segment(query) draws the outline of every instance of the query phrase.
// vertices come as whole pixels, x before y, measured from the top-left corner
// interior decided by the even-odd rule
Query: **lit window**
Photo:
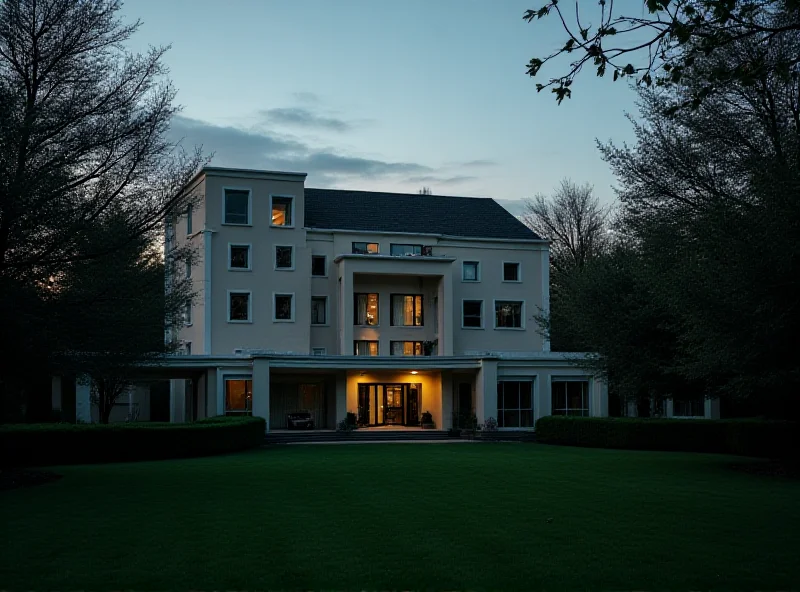
[[[352,254],[379,254],[379,243],[357,242],[352,242]]]
[[[232,322],[245,322],[250,320],[250,292],[230,292],[229,295],[228,320]]]
[[[378,356],[378,341],[355,340],[354,343],[354,355],[361,356]]]
[[[390,244],[390,254],[393,256],[418,255],[422,255],[422,245],[416,244]]]
[[[379,324],[379,297],[377,293],[363,293],[354,295],[355,310],[354,311],[354,324],[358,325],[375,326]]]
[[[229,250],[229,268],[236,270],[250,270],[250,245],[230,245]]]
[[[225,384],[225,415],[252,415],[252,379],[236,378],[234,379],[226,379]]]
[[[552,401],[551,413],[554,415],[566,415],[589,416],[588,388],[588,381],[584,380],[554,380],[551,385]]]
[[[391,355],[402,356],[419,356],[423,355],[423,345],[421,341],[392,341],[390,344],[391,347],[390,352]]]
[[[289,294],[276,294],[274,297],[274,319],[280,321],[293,321],[293,295]]]
[[[510,263],[505,261],[503,264],[503,280],[507,282],[520,282],[520,264],[515,262]]]
[[[311,325],[325,325],[327,321],[326,319],[327,297],[323,296],[321,297],[312,297],[311,302]]]
[[[326,276],[326,257],[322,256],[314,255],[312,258],[312,276],[322,277]]]
[[[271,224],[274,226],[293,226],[292,216],[293,197],[272,196],[272,203]]]
[[[522,302],[514,301],[495,301],[495,308],[496,319],[495,328],[522,328]]]
[[[479,281],[479,262],[473,261],[464,261],[462,265],[462,277],[463,281]]]
[[[498,381],[497,388],[498,427],[517,428],[530,428],[534,426],[532,389],[532,381]]]
[[[294,268],[293,259],[293,246],[275,246],[275,269],[290,270]]]
[[[247,190],[238,190],[226,189],[224,195],[224,224],[232,224],[245,225],[249,224],[250,192]]]
[[[393,294],[391,297],[391,315],[390,324],[394,326],[423,326],[423,299],[422,295],[401,295]]]
[[[462,323],[464,327],[475,328],[482,328],[482,309],[483,301],[477,300],[465,300],[463,303],[463,316]]]

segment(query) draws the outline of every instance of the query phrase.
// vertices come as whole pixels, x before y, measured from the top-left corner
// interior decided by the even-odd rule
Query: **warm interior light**
[[[418,373],[418,371],[414,370],[413,369],[410,373],[413,375],[417,375]]]

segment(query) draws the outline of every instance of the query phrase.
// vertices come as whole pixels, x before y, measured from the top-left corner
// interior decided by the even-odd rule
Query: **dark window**
[[[250,261],[249,259],[250,249],[249,245],[231,245],[230,250],[230,258],[229,267],[232,269],[250,269]]]
[[[229,224],[249,224],[249,203],[250,195],[248,190],[234,190],[226,189],[224,197],[225,202],[224,217],[224,223]]]
[[[498,427],[517,428],[528,428],[534,426],[533,410],[532,381],[498,381],[497,387]]]
[[[289,246],[275,246],[275,265],[276,269],[293,269],[293,247]]]
[[[360,325],[375,326],[379,324],[379,295],[376,293],[358,293],[354,295],[354,325]]]
[[[312,276],[326,276],[326,257],[322,256],[314,255],[312,258]]]
[[[705,400],[702,398],[686,399],[673,399],[673,417],[705,417]]]
[[[293,197],[284,197],[272,196],[272,203],[271,224],[275,226],[292,226],[292,209]]]
[[[423,346],[421,341],[390,341],[390,354],[400,356],[419,356],[423,355]]]
[[[504,281],[508,281],[515,282],[520,281],[520,276],[519,272],[520,268],[520,263],[509,263],[507,262],[503,264],[503,277]]]
[[[357,242],[352,242],[352,254],[379,254],[379,243]]]
[[[423,326],[423,295],[403,295],[393,294],[391,297],[391,315],[390,324],[394,326]]]
[[[311,302],[311,325],[322,325],[326,324],[326,311],[327,297],[312,297]]]
[[[187,207],[187,227],[186,231],[187,235],[192,234],[193,230],[193,207],[190,203]]]
[[[479,263],[474,261],[464,261],[462,267],[462,277],[463,281],[479,281]]]
[[[495,303],[496,323],[495,327],[502,328],[522,328],[522,302],[508,301],[498,301]]]
[[[478,328],[482,327],[482,301],[468,300],[463,302],[463,327],[471,327]]]
[[[250,313],[250,293],[245,293],[231,292],[229,295],[229,320],[234,321],[248,321]]]
[[[274,298],[275,310],[275,320],[293,320],[293,296],[290,294],[276,294]]]
[[[552,401],[551,399],[552,406],[551,411],[552,415],[566,415],[589,416],[588,381],[580,380],[554,380],[551,385]]]
[[[355,340],[354,343],[354,355],[361,356],[378,356],[378,341]]]
[[[390,254],[394,256],[413,255],[422,255],[422,245],[414,244],[390,244]]]

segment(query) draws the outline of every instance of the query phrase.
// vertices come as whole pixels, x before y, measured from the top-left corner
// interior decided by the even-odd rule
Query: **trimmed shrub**
[[[18,466],[74,464],[137,461],[212,455],[234,452],[258,446],[264,442],[265,426],[264,418],[252,417],[237,418],[214,417],[187,424],[159,423],[82,424],[17,424],[0,426],[0,466]]]
[[[536,436],[538,441],[546,443],[592,447],[625,449],[722,453],[773,458],[796,458],[799,442],[797,424],[792,422],[755,420],[653,419],[633,418],[602,418],[546,416],[536,421]]]

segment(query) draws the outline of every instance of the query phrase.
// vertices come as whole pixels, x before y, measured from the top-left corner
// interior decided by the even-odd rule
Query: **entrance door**
[[[369,426],[372,422],[370,412],[371,408],[370,385],[360,384],[358,386],[358,412],[357,423],[361,426]]]
[[[420,418],[419,415],[420,399],[419,386],[416,384],[408,384],[407,405],[406,425],[419,425]]]
[[[385,407],[384,420],[386,425],[404,425],[403,385],[385,385]]]

